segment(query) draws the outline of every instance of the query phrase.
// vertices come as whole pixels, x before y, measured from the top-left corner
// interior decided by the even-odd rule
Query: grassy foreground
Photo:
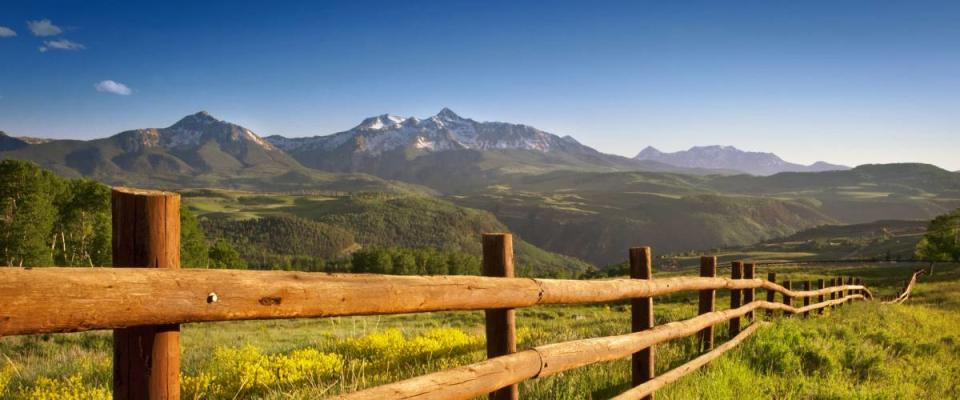
[[[862,302],[840,308],[822,317],[780,319],[707,367],[683,379],[658,394],[661,399],[807,398],[848,399],[960,398],[957,377],[960,370],[960,267],[938,266],[933,277],[923,277],[914,297],[906,305],[890,306]],[[483,359],[482,312],[454,312],[417,315],[183,325],[183,390],[185,399],[264,398],[270,399],[315,398],[370,387]],[[108,332],[7,337],[0,340],[0,399],[70,399],[109,398],[111,371],[111,340]],[[629,327],[629,306],[619,303],[603,305],[535,308],[518,311],[520,348],[569,340],[626,333]],[[626,389],[630,371],[627,359],[587,367],[521,384],[521,395],[527,398],[550,399],[608,398]],[[858,266],[839,270],[779,268],[777,276],[797,280],[840,274],[863,276],[878,294],[891,294],[911,270],[909,266]],[[697,314],[694,293],[656,299],[657,324],[687,318]],[[657,346],[657,369],[662,372],[693,358],[695,341],[691,337]],[[726,293],[718,293],[718,305],[730,305]],[[724,340],[726,326],[717,326],[718,340]]]

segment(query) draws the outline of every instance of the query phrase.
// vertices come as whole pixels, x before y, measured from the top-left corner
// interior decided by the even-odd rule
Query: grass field
[[[906,305],[892,306],[861,302],[810,319],[781,318],[714,363],[660,392],[658,399],[810,398],[845,399],[960,398],[957,377],[960,367],[960,266],[938,265],[933,277],[922,277],[914,297]],[[315,398],[370,387],[483,359],[483,312],[448,312],[431,314],[272,321],[257,321],[183,325],[183,398]],[[108,398],[111,375],[111,339],[108,331],[3,338],[0,342],[0,387],[3,399]],[[628,333],[629,309],[625,302],[595,305],[543,307],[520,310],[517,317],[520,348],[575,339]],[[627,359],[594,365],[521,384],[521,396],[540,399],[602,399],[626,390],[630,373]],[[847,267],[775,267],[779,278],[797,281],[840,274],[863,277],[878,296],[892,294],[915,266],[890,264]],[[696,293],[656,298],[657,324],[688,318],[696,315]],[[695,356],[694,339],[688,338],[657,346],[657,369],[662,372]],[[718,306],[730,305],[726,293],[718,292]],[[725,326],[718,326],[718,342],[724,339]],[[760,267],[757,273],[764,277],[769,268]]]

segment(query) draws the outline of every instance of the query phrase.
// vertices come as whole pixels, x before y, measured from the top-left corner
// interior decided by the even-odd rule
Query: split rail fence
[[[173,193],[115,188],[112,194],[114,268],[0,268],[0,336],[112,329],[114,339],[113,396],[118,399],[179,399],[180,344],[179,324],[218,321],[395,314],[460,310],[485,310],[486,318],[487,360],[341,396],[345,399],[465,399],[489,394],[491,399],[517,399],[519,382],[552,375],[590,364],[632,357],[632,387],[617,399],[652,398],[654,392],[723,354],[760,328],[759,312],[806,316],[853,301],[874,298],[858,277],[835,277],[828,280],[777,283],[773,271],[765,279],[755,278],[756,263],[733,261],[731,277],[717,277],[717,257],[702,257],[699,277],[672,277],[653,280],[650,247],[629,249],[630,279],[574,280],[515,278],[511,234],[486,234],[482,239],[484,276],[402,276],[262,271],[180,269],[179,240],[179,196]],[[514,309],[542,305],[599,303],[630,299],[632,306],[632,333],[557,343],[517,351]],[[654,369],[655,345],[690,335],[699,335],[703,354],[682,366],[657,376]],[[653,297],[688,291],[699,291],[699,316],[655,327]],[[731,339],[714,348],[714,327],[726,321]],[[716,310],[716,290],[731,290],[730,309]],[[766,290],[766,300],[756,299],[756,289]],[[743,321],[754,322],[744,328]],[[908,297],[912,282],[905,291]]]

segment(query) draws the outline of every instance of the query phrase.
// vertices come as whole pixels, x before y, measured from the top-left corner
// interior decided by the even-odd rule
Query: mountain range
[[[132,174],[147,174],[159,179],[181,180],[186,177],[209,181],[211,177],[270,176],[292,172],[309,175],[305,168],[334,172],[360,172],[403,181],[427,180],[437,167],[457,171],[465,183],[476,184],[493,177],[518,173],[539,173],[562,169],[601,171],[643,171],[676,172],[696,175],[745,173],[759,175],[788,171],[818,171],[848,168],[825,163],[804,166],[785,162],[774,154],[745,152],[729,147],[712,146],[696,147],[684,152],[662,153],[649,146],[633,159],[599,152],[569,136],[562,137],[527,125],[498,122],[481,122],[459,116],[447,107],[436,114],[424,119],[386,114],[368,118],[352,129],[328,135],[298,138],[275,135],[263,137],[244,127],[217,119],[204,111],[187,116],[167,128],[136,129],[89,141],[16,138],[0,133],[0,150],[9,157],[31,159],[62,173],[122,179]]]
[[[148,128],[125,131],[109,137],[89,141],[25,138],[16,138],[5,135],[0,136],[0,158],[22,159],[32,161],[63,176],[72,177],[89,177],[111,184],[180,188],[187,187],[217,187],[278,190],[309,188],[342,191],[365,190],[393,192],[421,191],[399,182],[390,182],[364,174],[332,174],[305,167],[289,155],[247,128],[217,119],[204,111],[186,116],[167,128]]]
[[[456,192],[466,188],[493,184],[502,177],[518,174],[541,173],[558,170],[623,171],[640,170],[697,174],[717,173],[716,171],[679,167],[655,161],[637,160],[600,152],[568,136],[561,137],[527,125],[498,122],[480,122],[460,116],[446,108],[429,118],[403,117],[387,114],[368,118],[352,129],[329,135],[300,138],[290,138],[274,135],[264,139],[285,151],[306,167],[335,172],[361,172],[389,179],[421,183],[446,192]]]
[[[818,172],[836,170],[846,170],[850,167],[828,163],[821,161],[808,165],[795,164],[785,161],[773,153],[744,151],[731,146],[694,146],[687,150],[668,153],[662,152],[655,148],[648,146],[635,156],[634,159],[656,161],[680,167],[689,168],[719,169],[741,171],[753,175],[770,175],[782,172]]]
[[[513,149],[545,152],[560,151],[595,153],[595,150],[581,144],[569,136],[562,138],[526,125],[491,122],[480,122],[461,117],[448,108],[444,108],[437,115],[424,119],[386,114],[365,119],[353,129],[331,135],[289,139],[282,136],[272,136],[265,138],[281,149],[300,154],[318,150],[333,151],[343,148],[349,151],[371,155],[376,155],[400,149],[415,149],[428,151]]]
[[[181,190],[185,188],[219,188],[282,192],[388,193],[392,196],[437,197],[461,209],[445,214],[441,223],[457,225],[456,216],[482,209],[536,247],[603,265],[620,261],[626,247],[647,244],[663,251],[745,245],[824,224],[862,223],[883,219],[926,219],[960,207],[960,175],[926,164],[865,165],[850,169],[840,166],[811,165],[800,172],[772,172],[798,167],[771,154],[743,152],[734,148],[702,147],[671,156],[649,149],[640,154],[660,159],[633,159],[600,152],[569,137],[561,137],[526,125],[475,121],[446,109],[425,119],[384,115],[369,118],[347,131],[309,138],[263,137],[246,128],[213,117],[204,112],[190,115],[168,127],[130,130],[105,138],[85,141],[18,138],[0,134],[0,158],[30,160],[61,175],[90,177],[107,183]],[[403,233],[403,222],[387,228]],[[833,170],[806,173],[817,168]]]

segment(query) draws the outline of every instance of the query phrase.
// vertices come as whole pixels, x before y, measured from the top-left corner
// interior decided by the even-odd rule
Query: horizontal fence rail
[[[395,314],[439,311],[523,308],[537,305],[598,303],[709,289],[766,289],[797,298],[855,290],[863,290],[867,299],[873,296],[863,285],[846,285],[806,291],[791,290],[766,280],[693,277],[678,277],[646,280],[618,279],[592,281],[464,276],[404,276],[297,272],[188,269],[82,268],[0,268],[0,323],[0,336],[122,328],[131,326],[241,320]]]
[[[712,350],[699,356],[694,359],[659,376],[651,380],[641,384],[614,397],[610,400],[630,400],[641,399],[652,394],[714,360],[741,343],[755,332],[759,328],[770,323],[761,321],[752,324],[734,337]]]

